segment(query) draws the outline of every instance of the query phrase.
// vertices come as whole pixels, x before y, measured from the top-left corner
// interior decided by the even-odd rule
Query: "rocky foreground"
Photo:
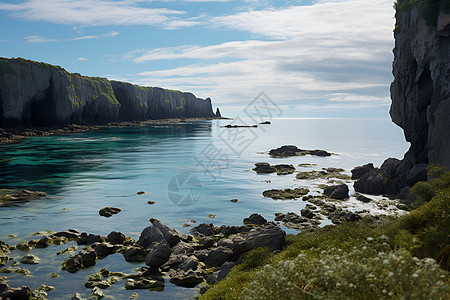
[[[82,232],[72,229],[43,236],[39,239],[21,242],[14,246],[10,246],[0,240],[0,266],[4,266],[9,261],[8,252],[16,249],[27,252],[35,248],[46,248],[53,244],[64,244],[74,240],[79,246],[87,246],[76,253],[77,247],[73,246],[58,253],[71,252],[70,257],[62,262],[62,269],[68,272],[74,273],[82,269],[95,265],[97,261],[115,253],[121,253],[127,262],[145,262],[146,266],[139,269],[136,273],[126,274],[103,269],[98,273],[91,275],[85,283],[85,287],[92,289],[93,297],[100,298],[104,290],[114,284],[123,284],[127,290],[142,289],[157,289],[164,286],[164,277],[169,277],[171,282],[179,286],[188,287],[194,287],[198,284],[205,281],[211,284],[219,281],[224,278],[229,271],[242,260],[243,255],[249,251],[261,247],[268,247],[273,251],[282,249],[285,245],[285,232],[273,222],[269,222],[259,215],[255,214],[244,220],[244,226],[224,226],[216,227],[212,224],[201,224],[191,230],[191,234],[182,234],[177,231],[166,226],[158,220],[150,219],[152,225],[142,231],[138,240],[126,236],[122,233],[114,231],[106,236],[90,233]],[[31,296],[41,299],[52,288],[33,290],[25,286],[14,288],[9,286],[5,283],[0,283],[0,296],[4,299],[27,299]],[[39,264],[40,260],[37,256],[29,253],[25,255],[21,261],[22,264]],[[27,273],[26,269],[12,266],[0,270],[1,273],[21,272]]]

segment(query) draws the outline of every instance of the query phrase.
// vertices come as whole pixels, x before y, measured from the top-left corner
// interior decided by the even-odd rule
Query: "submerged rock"
[[[78,253],[78,254],[70,256],[69,258],[62,263],[62,268],[67,271],[71,273],[74,273],[83,268],[86,268],[95,265],[97,260],[97,255],[95,251],[94,250],[88,251],[90,250],[83,250]]]
[[[16,206],[17,203],[21,203],[29,201],[29,200],[42,198],[47,196],[48,195],[44,192],[36,191],[32,191],[24,189],[20,192],[15,194],[9,194],[1,196],[0,197],[0,207],[3,206]]]
[[[115,214],[119,213],[121,210],[120,208],[112,207],[107,207],[100,209],[99,212],[100,215],[108,218]]]
[[[299,198],[309,193],[309,190],[305,188],[298,188],[292,189],[288,188],[283,190],[279,189],[273,189],[264,191],[263,194],[264,197],[269,197],[273,199],[280,200],[285,200]]]
[[[252,169],[257,172],[259,174],[268,173],[272,173],[277,172],[278,175],[282,175],[291,174],[295,171],[295,167],[292,165],[283,164],[275,165],[271,166],[269,163],[265,162],[255,163],[255,168]]]
[[[27,286],[23,286],[15,288],[9,286],[8,284],[4,283],[0,283],[0,298],[2,298],[6,300],[8,299],[27,300],[32,296],[32,292],[30,288]]]
[[[327,156],[331,156],[331,154],[324,150],[306,150],[300,149],[296,146],[292,145],[285,145],[275,149],[271,149],[268,154],[273,157],[281,157],[300,156],[309,155],[325,157]]]
[[[40,262],[40,258],[38,256],[31,254],[27,254],[21,259],[21,263],[24,264],[38,264]]]

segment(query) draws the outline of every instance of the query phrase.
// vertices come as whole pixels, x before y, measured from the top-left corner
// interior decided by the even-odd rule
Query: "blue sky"
[[[91,76],[98,76],[149,86],[155,86],[192,92],[200,98],[212,97],[214,106],[219,106],[226,116],[235,116],[263,90],[283,111],[283,117],[387,117],[390,103],[389,88],[391,80],[394,17],[393,0],[321,0],[317,1],[207,0],[78,0],[0,0],[0,57],[21,57],[62,66],[69,71]]]

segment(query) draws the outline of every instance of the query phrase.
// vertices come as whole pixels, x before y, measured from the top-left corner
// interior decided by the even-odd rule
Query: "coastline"
[[[182,122],[188,122],[221,119],[230,119],[225,117],[199,117],[195,118],[177,118],[159,119],[140,121],[130,121],[112,122],[105,124],[101,124],[95,125],[91,124],[87,125],[73,124],[60,128],[13,128],[9,129],[0,128],[0,145],[16,144],[21,142],[28,137],[40,136],[61,135],[86,132],[102,128],[109,127],[143,127],[148,125],[163,124],[170,124]]]

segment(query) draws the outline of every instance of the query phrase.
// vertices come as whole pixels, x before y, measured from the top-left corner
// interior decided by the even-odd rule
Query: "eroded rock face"
[[[450,26],[450,17],[442,11],[435,26],[427,26],[424,20],[419,16],[417,7],[406,11],[398,11],[396,15],[397,27],[395,31],[395,41],[393,70],[394,80],[391,86],[391,93],[392,103],[390,113],[392,120],[404,130],[406,140],[412,144],[404,159],[410,161],[412,166],[420,164],[438,164],[450,171],[450,109],[450,38],[448,34]]]
[[[192,94],[152,87],[141,87],[126,83],[113,81],[103,78],[82,76],[78,74],[72,74],[60,67],[18,58],[14,59],[0,58],[0,128],[6,128],[23,127],[27,128],[40,127],[62,127],[72,123],[79,124],[103,124],[115,121],[128,121],[182,117],[217,117],[212,110],[211,99],[204,100],[196,97]]]

